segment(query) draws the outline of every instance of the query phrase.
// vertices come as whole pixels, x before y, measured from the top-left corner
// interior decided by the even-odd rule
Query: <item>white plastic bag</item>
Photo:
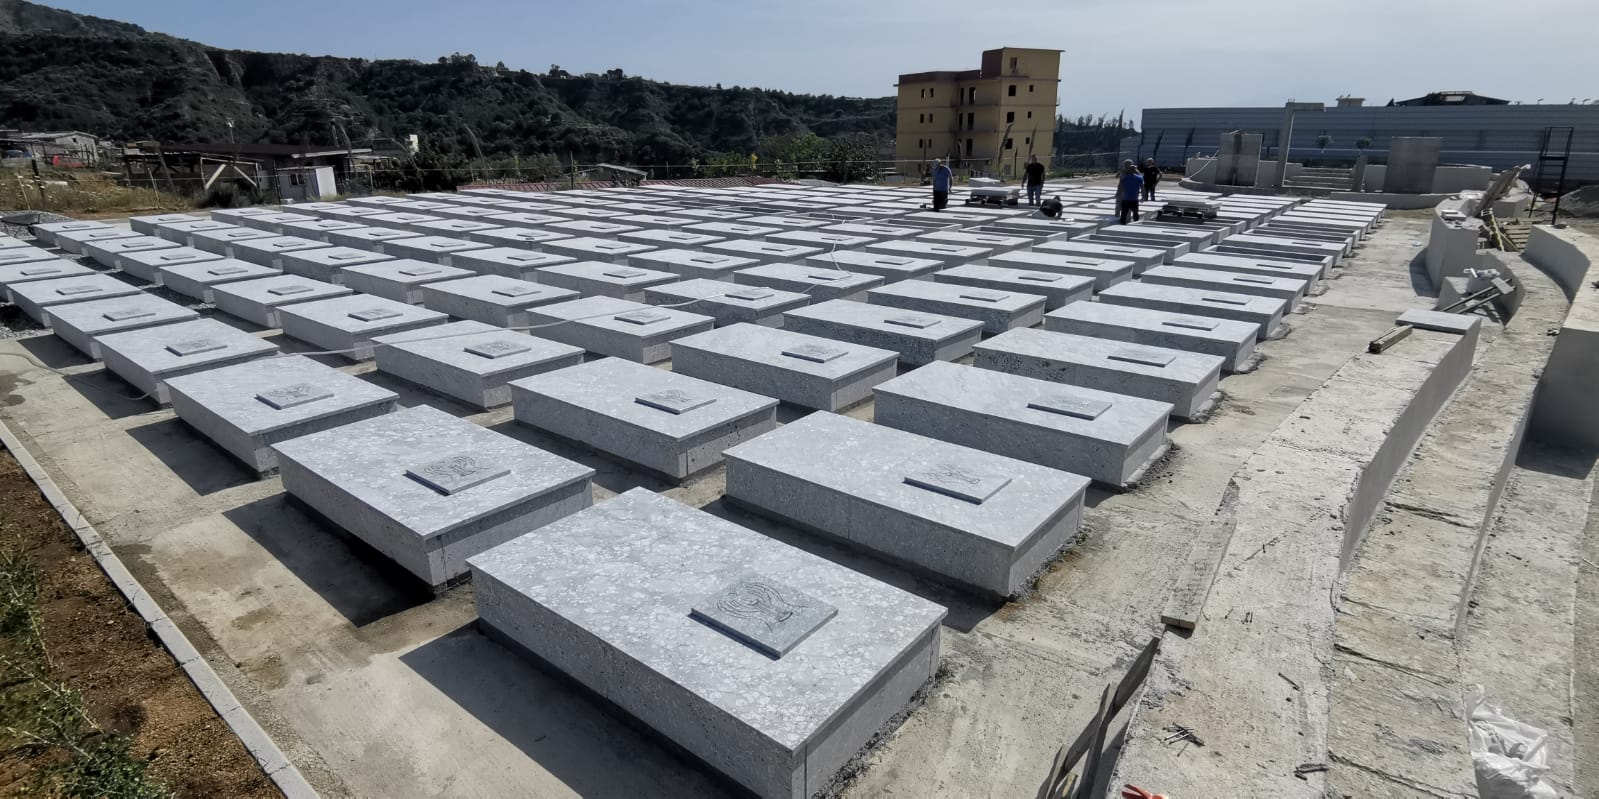
[[[1481,687],[1473,685],[1468,690],[1466,700],[1469,724],[1469,740],[1480,799],[1557,799],[1558,794],[1546,778],[1549,773],[1546,730],[1519,722],[1506,716]]]

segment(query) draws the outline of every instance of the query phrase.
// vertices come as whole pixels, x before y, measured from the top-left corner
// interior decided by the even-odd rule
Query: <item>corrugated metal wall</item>
[[[1324,134],[1333,137],[1324,157],[1353,160],[1359,153],[1356,142],[1364,136],[1373,139],[1367,152],[1377,160],[1386,155],[1389,140],[1397,136],[1442,136],[1442,162],[1486,165],[1498,169],[1535,162],[1545,127],[1573,126],[1572,158],[1567,177],[1568,186],[1599,182],[1599,104],[1595,105],[1523,105],[1444,107],[1384,107],[1332,108],[1319,112],[1301,112],[1296,118],[1289,156],[1295,160],[1320,158],[1317,138]],[[1123,142],[1123,158],[1154,157],[1163,167],[1179,167],[1189,155],[1215,153],[1220,133],[1233,130],[1263,133],[1268,157],[1274,158],[1279,145],[1283,108],[1167,108],[1143,110],[1140,137]]]

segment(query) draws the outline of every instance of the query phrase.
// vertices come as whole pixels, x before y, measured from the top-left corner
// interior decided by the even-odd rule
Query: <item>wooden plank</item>
[[[1400,325],[1382,336],[1371,341],[1368,346],[1368,352],[1374,354],[1380,354],[1406,338],[1414,331],[1410,325]]]
[[[1186,630],[1195,629],[1236,528],[1235,509],[1238,491],[1236,485],[1230,482],[1216,513],[1192,543],[1188,559],[1182,571],[1178,576],[1161,617],[1162,624]]]
[[[1104,731],[1130,700],[1134,693],[1147,677],[1159,648],[1161,638],[1155,635],[1145,646],[1118,685],[1106,685],[1099,709],[1092,721],[1069,747],[1062,747],[1058,752],[1048,777],[1038,793],[1038,799],[1063,799],[1069,795],[1075,785],[1091,783],[1072,780],[1072,767],[1089,752],[1097,740],[1099,744],[1097,751],[1102,751]],[[1089,768],[1094,767],[1091,759]]]

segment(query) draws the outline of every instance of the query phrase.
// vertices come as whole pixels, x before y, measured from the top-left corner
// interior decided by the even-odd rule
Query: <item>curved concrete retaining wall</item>
[[[1532,416],[1531,434],[1536,438],[1557,444],[1599,448],[1599,369],[1599,290],[1590,279],[1592,262],[1599,254],[1599,239],[1571,230],[1536,226],[1522,255],[1552,276],[1573,301],[1556,338],[1554,348],[1540,379]]]

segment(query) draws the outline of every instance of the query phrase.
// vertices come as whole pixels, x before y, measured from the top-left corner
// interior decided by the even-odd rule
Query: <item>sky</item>
[[[1375,105],[1439,90],[1466,90],[1523,102],[1599,99],[1598,0],[1126,0],[1007,0],[993,4],[938,0],[356,0],[165,0],[137,4],[121,0],[44,0],[47,6],[114,19],[218,47],[356,57],[434,59],[454,52],[473,53],[479,62],[545,72],[553,63],[575,74],[621,68],[628,74],[685,84],[741,86],[852,96],[890,96],[898,73],[979,67],[981,50],[1007,46],[1062,49],[1061,114],[1136,114],[1145,107],[1282,105],[1288,99],[1331,102],[1340,95],[1355,95]]]

